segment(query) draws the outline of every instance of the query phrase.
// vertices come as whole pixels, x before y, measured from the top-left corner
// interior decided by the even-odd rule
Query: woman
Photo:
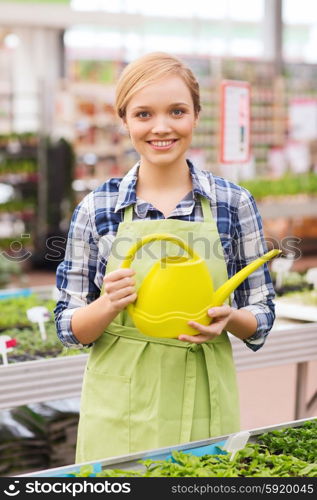
[[[241,268],[266,251],[261,221],[253,199],[248,191],[208,172],[197,169],[186,157],[200,113],[199,86],[191,70],[175,57],[164,53],[153,53],[144,56],[127,66],[119,79],[116,96],[116,108],[141,160],[121,179],[110,179],[83,199],[73,214],[65,257],[57,271],[57,285],[60,290],[60,298],[55,311],[58,334],[65,346],[92,345],[83,385],[76,457],[77,463],[167,446],[231,433],[239,430],[239,410],[237,384],[230,343],[226,330],[240,338],[254,351],[262,346],[274,320],[273,289],[266,264],[250,277],[236,290],[231,307],[227,304],[208,310],[212,323],[206,327],[191,321],[193,336],[176,332],[173,339],[147,337],[137,330],[126,311],[126,306],[136,300],[138,287],[144,275],[160,255],[159,243],[133,262],[133,270],[119,268],[127,251],[136,240],[153,232],[168,232],[195,243],[195,250],[205,258],[216,288]],[[174,251],[171,242],[168,251]],[[103,285],[106,293],[100,293]]]

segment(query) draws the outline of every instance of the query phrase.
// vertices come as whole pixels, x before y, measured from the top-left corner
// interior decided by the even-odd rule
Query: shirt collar
[[[140,162],[137,162],[128,172],[122,179],[120,183],[118,193],[118,197],[114,212],[118,212],[121,209],[123,209],[131,205],[136,203],[136,186]]]
[[[119,186],[117,203],[114,211],[116,212],[129,206],[137,203],[136,190],[136,186],[140,162],[138,161],[128,172],[122,179]],[[209,180],[202,170],[195,168],[191,161],[186,159],[192,177],[193,193],[196,200],[198,195],[202,196],[212,201],[212,196],[210,182]],[[145,204],[142,200],[140,204]]]
[[[186,159],[192,177],[193,191],[196,200],[198,194],[212,201],[213,199],[211,191],[210,181],[204,171],[200,169],[195,167],[189,159]]]

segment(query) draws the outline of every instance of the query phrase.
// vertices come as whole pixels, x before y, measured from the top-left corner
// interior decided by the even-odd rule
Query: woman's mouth
[[[165,151],[170,149],[176,143],[178,139],[170,139],[168,140],[159,140],[147,141],[147,142],[152,148],[156,150],[160,150]]]

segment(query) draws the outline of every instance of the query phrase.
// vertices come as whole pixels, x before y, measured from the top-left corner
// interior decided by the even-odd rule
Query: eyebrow
[[[183,102],[178,102],[176,103],[172,103],[169,107],[181,106],[185,106],[189,107],[191,106],[187,103]],[[132,107],[133,111],[145,109],[149,109],[152,107],[150,106],[138,106],[134,108],[133,109]]]

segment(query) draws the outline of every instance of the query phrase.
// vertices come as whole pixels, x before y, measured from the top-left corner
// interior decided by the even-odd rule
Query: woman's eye
[[[173,116],[182,116],[184,113],[184,111],[180,109],[176,109],[171,112],[175,115]]]
[[[147,118],[149,117],[149,113],[146,111],[141,111],[143,112],[139,112],[137,115],[137,117],[143,118]]]

